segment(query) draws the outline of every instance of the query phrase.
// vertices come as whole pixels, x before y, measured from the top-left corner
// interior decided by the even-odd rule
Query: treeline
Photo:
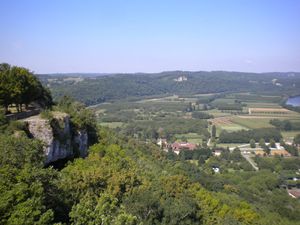
[[[286,120],[272,119],[271,121],[270,119],[270,124],[281,130],[288,131],[296,130],[300,130],[300,122],[291,122],[290,120]]]
[[[277,142],[279,142],[282,137],[281,132],[274,128],[258,128],[260,129],[247,130],[243,130],[232,132],[222,131],[219,136],[219,140],[217,140],[221,143],[248,143],[252,139],[256,141],[257,143],[260,139],[264,139],[265,141],[269,141],[273,139]]]
[[[272,157],[258,157],[258,156],[254,158],[260,169],[267,169],[273,171],[278,171],[276,172],[282,171],[286,171],[290,170],[292,171],[296,171],[300,169],[300,158],[292,158]]]
[[[52,98],[49,90],[43,87],[40,81],[27,69],[22,67],[12,66],[3,62],[0,66],[0,104],[4,109],[7,114],[9,106],[14,104],[18,112],[22,110],[23,104],[27,110],[30,103],[34,102],[38,103],[42,107],[46,107],[52,105]]]
[[[203,112],[198,111],[194,111],[193,113],[192,111],[192,117],[196,119],[209,119],[213,118],[213,115]]]

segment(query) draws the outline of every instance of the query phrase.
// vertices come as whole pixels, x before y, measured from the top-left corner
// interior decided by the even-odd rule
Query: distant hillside
[[[65,95],[69,95],[86,104],[91,105],[113,100],[128,98],[136,98],[148,96],[176,94],[179,95],[189,95],[206,93],[235,92],[252,92],[264,94],[293,95],[300,94],[300,73],[295,73],[291,72],[287,73],[247,73],[237,72],[215,71],[209,72],[201,71],[197,72],[181,71],[169,71],[171,72],[154,73],[148,74],[144,73],[126,74],[102,74],[98,76],[95,74],[63,74],[39,75],[40,80],[51,89],[55,99]]]

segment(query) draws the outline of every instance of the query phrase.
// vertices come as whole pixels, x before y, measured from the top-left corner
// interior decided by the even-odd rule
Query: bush
[[[48,110],[44,110],[40,113],[40,117],[44,119],[48,119],[49,121],[53,119],[53,115],[52,111],[51,111],[47,109]]]

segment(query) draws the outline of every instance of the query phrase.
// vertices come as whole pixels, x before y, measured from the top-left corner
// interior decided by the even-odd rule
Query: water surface
[[[286,103],[287,105],[291,105],[297,107],[295,106],[300,106],[300,96],[295,96],[293,97],[289,97]]]

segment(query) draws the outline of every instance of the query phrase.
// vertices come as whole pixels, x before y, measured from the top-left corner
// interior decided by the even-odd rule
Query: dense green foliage
[[[267,169],[272,171],[276,171],[278,172],[284,170],[295,170],[293,171],[300,169],[300,159],[298,158],[284,158],[280,157],[270,158],[260,157],[256,157],[255,160],[260,168],[263,169]]]
[[[50,224],[53,220],[53,209],[51,209],[55,202],[55,198],[51,195],[56,192],[53,183],[57,173],[51,169],[47,169],[43,168],[43,160],[44,156],[41,143],[29,139],[25,137],[17,137],[0,135],[0,188],[1,192],[0,199],[0,224]]]
[[[224,143],[249,143],[250,140],[253,139],[258,142],[262,137],[265,141],[270,141],[270,139],[274,139],[278,143],[282,137],[281,133],[276,129],[272,128],[259,128],[261,129],[245,130],[238,131],[232,132],[222,131],[220,135],[219,136],[219,142]]]
[[[4,107],[4,108],[7,113],[9,105],[15,104],[18,111],[22,111],[22,105],[25,105],[26,109],[30,103],[35,102],[39,103],[40,106],[45,107],[52,105],[52,98],[50,92],[42,86],[41,82],[34,76],[32,72],[25,68],[15,66],[11,66],[8,64],[2,63],[4,64],[0,64],[0,106]]]
[[[55,222],[78,224],[247,224],[271,224],[276,219],[276,224],[296,224],[299,219],[300,204],[277,187],[281,181],[279,176],[266,171],[252,172],[251,166],[242,158],[239,149],[231,152],[224,150],[220,158],[210,156],[210,150],[201,149],[190,157],[194,158],[209,157],[208,161],[199,160],[199,167],[181,159],[181,155],[176,158],[172,158],[160,151],[155,146],[138,142],[134,140],[119,136],[109,130],[101,128],[98,132],[100,136],[100,142],[90,148],[90,155],[84,159],[77,159],[60,171],[56,171],[50,168],[43,168],[43,155],[40,143],[26,138],[20,138],[5,136],[1,136],[0,143],[0,163],[1,174],[0,185],[1,193],[0,218],[2,224],[51,224]],[[211,165],[220,166],[221,174],[212,174]],[[231,169],[242,172],[232,173]]]
[[[176,134],[183,134],[191,132],[193,133],[197,133],[206,137],[209,137],[209,134],[207,130],[207,122],[202,120],[198,120],[190,119],[189,120],[180,118],[167,118],[167,119],[151,121],[139,121],[130,123],[124,130],[124,134],[132,136],[137,136],[143,140],[148,139],[155,139],[155,140],[159,137],[164,137],[170,139]],[[172,122],[176,120],[176,123]]]

